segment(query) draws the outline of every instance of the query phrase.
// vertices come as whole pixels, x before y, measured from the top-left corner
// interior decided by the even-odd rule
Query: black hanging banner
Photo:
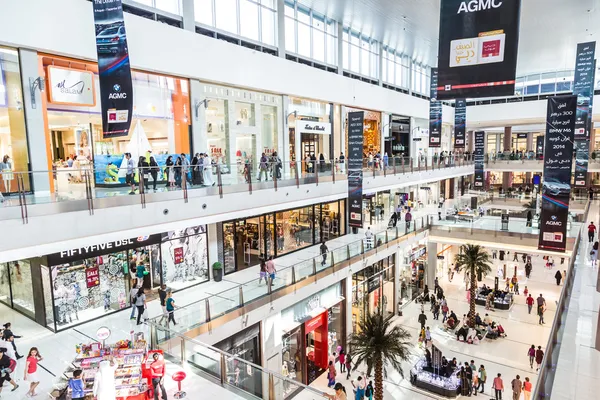
[[[577,109],[574,136],[576,140],[581,139],[589,140],[590,136],[590,128],[588,114],[590,114],[590,105],[592,101],[594,86],[594,70],[595,64],[594,59],[596,42],[589,42],[587,43],[579,43],[577,46],[577,52],[574,79],[573,88],[573,94],[577,96]]]
[[[363,224],[362,201],[362,184],[363,151],[364,111],[348,112],[348,198],[349,226],[362,228]]]
[[[133,105],[133,97],[132,80],[122,5],[121,0],[94,0],[93,5],[96,39],[96,45],[98,60],[99,77],[103,127],[103,138],[128,136],[131,124]]]
[[[431,71],[430,98],[430,106],[429,129],[429,147],[441,147],[441,138],[442,116],[442,106],[441,102],[437,100],[438,72],[436,68],[432,68]]]
[[[514,95],[515,78],[518,48],[521,0],[441,0],[438,60],[439,77],[438,88],[438,99],[443,100],[466,97],[471,98]]]
[[[466,121],[466,99],[457,99],[455,103],[455,117],[454,140],[454,148],[456,149],[460,148],[465,149]]]
[[[545,144],[542,195],[541,215],[540,224],[539,249],[558,251],[564,252],[566,248],[566,243],[569,201],[570,197],[573,144],[577,104],[577,95],[557,96],[548,98]]]
[[[574,182],[574,186],[579,188],[583,187],[587,187],[588,165],[589,160],[590,140],[581,139],[583,140],[574,140],[575,156],[576,154],[575,160],[576,164],[575,169]]]
[[[544,135],[540,135],[536,137],[536,159],[538,160],[542,160],[544,155],[544,143],[545,137]]]
[[[474,187],[477,189],[484,190],[484,155],[485,133],[484,131],[476,131],[474,134],[475,138],[474,139]]]

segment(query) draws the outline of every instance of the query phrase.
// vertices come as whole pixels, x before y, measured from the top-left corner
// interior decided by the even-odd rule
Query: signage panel
[[[94,80],[94,76],[92,72],[71,69],[53,66],[47,66],[48,82],[48,99],[49,103],[58,104],[95,107],[96,103],[96,97]]]
[[[429,132],[429,147],[441,147],[442,111],[442,106],[441,102],[437,100],[438,72],[436,68],[431,68],[430,100]]]
[[[327,122],[317,122],[313,121],[297,120],[296,123],[296,130],[300,133],[320,134],[331,135],[331,123]]]
[[[476,131],[474,134],[474,172],[475,170],[474,179],[474,185],[475,189],[484,190],[484,157],[485,135],[485,131]]]
[[[456,149],[460,148],[464,149],[466,144],[466,99],[457,99],[455,105],[455,116],[454,139],[454,148]]]
[[[362,187],[363,173],[362,169],[363,163],[363,151],[364,111],[348,112],[348,197],[349,225],[353,227],[363,227],[362,198]]]

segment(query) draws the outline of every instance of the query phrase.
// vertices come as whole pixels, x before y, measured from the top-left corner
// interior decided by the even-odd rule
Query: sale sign
[[[99,279],[99,267],[93,267],[91,268],[87,268],[85,272],[86,272],[86,280],[87,288],[91,288],[99,285],[100,284]]]
[[[184,254],[183,247],[179,247],[174,249],[174,264],[179,264],[183,263],[184,259]]]

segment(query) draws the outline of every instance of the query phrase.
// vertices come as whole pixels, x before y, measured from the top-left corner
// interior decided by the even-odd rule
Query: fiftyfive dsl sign
[[[463,1],[460,5],[457,14],[464,13],[474,12],[488,10],[494,8],[499,8],[502,4],[502,0],[472,0],[470,1]]]

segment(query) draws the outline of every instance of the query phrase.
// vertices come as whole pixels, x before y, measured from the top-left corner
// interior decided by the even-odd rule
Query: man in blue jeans
[[[133,279],[132,282],[132,288],[130,291],[130,299],[132,307],[131,308],[131,312],[130,319],[135,321],[136,317],[135,315],[136,311],[135,300],[138,290],[136,286],[137,282],[137,279]]]

